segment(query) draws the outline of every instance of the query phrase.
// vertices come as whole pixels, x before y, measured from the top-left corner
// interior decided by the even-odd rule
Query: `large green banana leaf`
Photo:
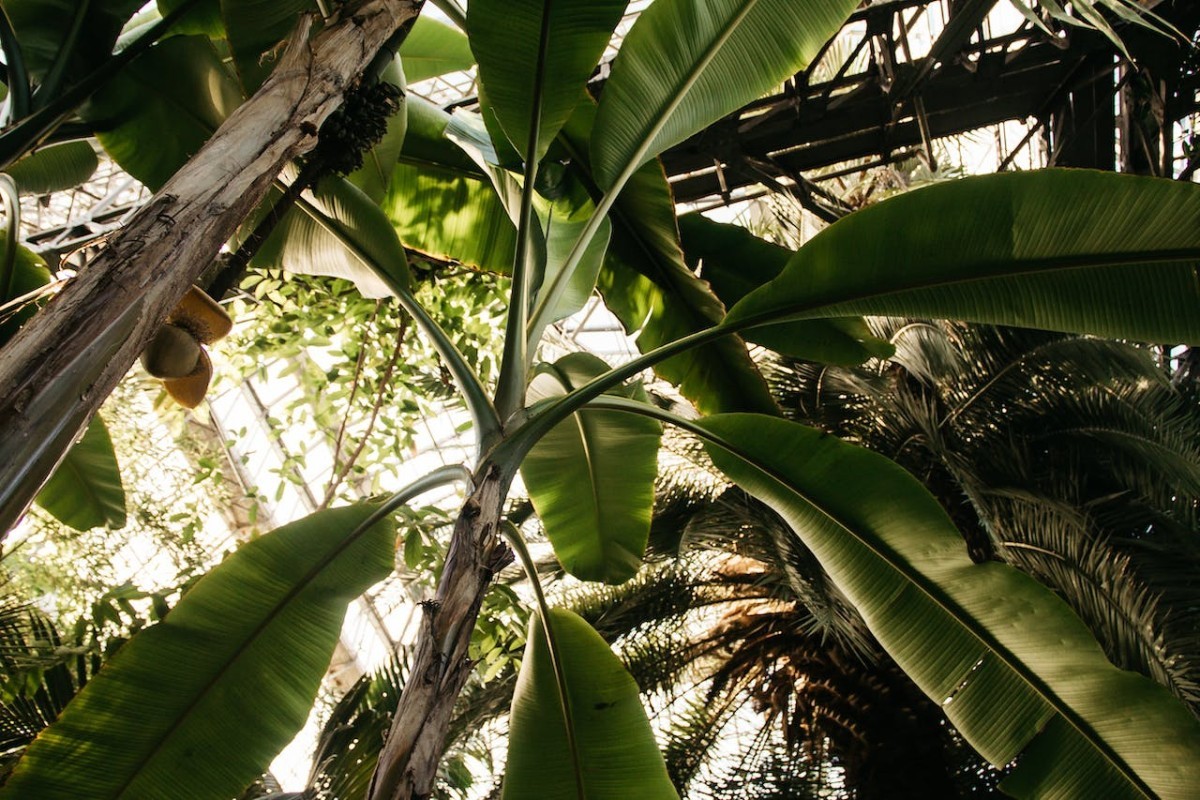
[[[400,155],[400,163],[423,167],[437,167],[465,177],[486,180],[487,176],[460,145],[451,140],[447,134],[452,118],[451,114],[428,100],[414,94],[409,96],[406,106],[408,118],[407,132]]]
[[[305,192],[297,202],[297,207],[288,212],[256,253],[253,263],[262,266],[277,266],[297,273],[340,277],[352,280],[365,297],[382,297],[391,294],[386,283],[377,275],[376,268],[395,275],[407,286],[410,280],[405,252],[389,219],[372,200],[346,179],[329,175],[320,181],[315,191]],[[289,176],[294,177],[295,169],[289,169]]]
[[[778,276],[795,252],[785,247],[759,238],[740,225],[716,222],[697,213],[680,215],[677,221],[686,261],[693,270],[699,270],[726,307],[730,307],[752,291]]]
[[[583,580],[620,583],[633,576],[641,565],[650,529],[661,427],[656,421],[611,411],[582,409],[553,428],[531,449],[521,465],[521,474],[532,502],[560,562],[568,572]],[[530,384],[527,400],[534,402],[564,395],[610,369],[601,359],[587,353],[573,353],[550,365],[543,365]],[[627,396],[638,389],[628,389],[615,392]]]
[[[628,0],[539,0],[514,4],[508,0],[477,0],[467,6],[467,18],[471,47],[478,61],[481,84],[501,126],[518,153],[526,155],[532,130],[538,131],[532,161],[539,162],[583,95],[583,90],[625,9]]]
[[[405,246],[438,259],[462,264],[470,268],[504,274],[510,272],[516,241],[516,228],[490,185],[485,181],[465,176],[455,170],[432,166],[420,167],[401,162],[396,166],[388,192],[381,204]]]
[[[716,325],[724,318],[725,308],[706,285],[684,264],[671,192],[661,165],[653,161],[635,172],[609,212],[612,229],[610,249],[598,278],[598,286],[607,306],[631,334],[637,333],[637,347],[644,353],[686,335]],[[739,337],[727,337],[659,363],[654,369],[704,412],[735,411],[773,412],[776,407],[762,378]],[[584,179],[590,181],[589,150],[596,110],[592,102],[581,103],[564,128],[562,142],[574,169],[584,171]]]
[[[474,65],[474,58],[465,33],[425,15],[420,15],[400,46],[399,53],[405,74],[409,81],[418,82],[448,73],[467,70]]]
[[[72,446],[54,472],[35,498],[36,503],[64,524],[76,530],[84,531],[104,525],[114,529],[122,528],[126,522],[125,494],[115,452],[107,428],[99,415],[92,419],[82,438]]]
[[[524,655],[512,703],[508,753],[502,797],[506,800],[633,800],[673,800],[678,797],[672,785],[641,702],[637,684],[605,642],[583,619],[564,609],[550,609],[549,617],[566,681],[566,696],[571,712],[576,753],[571,750],[554,666],[539,614],[532,615]]]
[[[1111,665],[1087,629],[1057,597],[1025,574],[998,562],[972,563],[962,538],[935,499],[909,473],[883,457],[790,421],[755,415],[717,415],[697,423],[715,439],[705,443],[715,464],[740,486],[771,505],[787,521],[861,613],[877,639],[926,694],[941,705],[960,733],[994,765],[1018,762],[1004,789],[1022,797],[1095,798],[1193,798],[1200,783],[1200,723],[1160,685]]]
[[[84,112],[104,149],[122,168],[152,189],[158,189],[206,142],[223,121],[242,101],[241,92],[208,38],[203,36],[180,36],[167,39],[151,48],[98,90]]]
[[[756,321],[870,314],[943,317],[1172,343],[1200,343],[1200,285],[1195,268],[1200,261],[1200,186],[1161,179],[1078,170],[1045,170],[976,177],[916,190],[855,213],[832,225],[801,248],[778,277],[746,297],[731,309],[726,321],[741,328]],[[743,330],[748,339],[771,346],[770,328]]]
[[[516,246],[516,230],[506,209],[480,166],[473,161],[462,148],[447,136],[451,115],[420,97],[410,96],[407,101],[408,125],[400,156],[387,191],[380,205],[390,219],[405,246],[438,259],[460,263],[472,268],[500,273],[509,273]]]
[[[62,66],[62,85],[69,85],[85,77],[109,56],[123,26],[143,4],[143,0],[108,0],[101,2],[86,0],[4,0],[2,5],[16,33],[27,71],[40,83],[54,65],[73,28],[77,30],[71,50]]]
[[[608,191],[640,165],[725,115],[770,92],[786,78],[803,68],[860,3],[854,0],[660,0],[644,10],[624,40],[601,98],[592,146],[592,162],[600,187]]]
[[[98,167],[98,159],[90,141],[72,141],[44,147],[24,157],[5,170],[14,179],[21,194],[42,194],[74,188],[88,180]]]
[[[136,635],[74,699],[59,718],[34,741],[1,792],[0,797],[63,800],[114,798],[172,798],[176,800],[229,800],[249,784],[304,723],[337,641],[348,602],[393,569],[395,529],[388,520],[356,533],[375,508],[361,505],[320,512],[244,545],[189,590],[162,622]]]
[[[791,250],[757,238],[740,226],[715,222],[695,213],[679,217],[680,234],[689,266],[698,270],[728,308],[748,293],[777,276],[794,254]],[[795,357],[826,363],[845,365],[859,364],[872,357],[887,358],[895,349],[888,343],[874,337],[861,316],[830,319],[804,320],[772,327],[771,333],[779,351]]]

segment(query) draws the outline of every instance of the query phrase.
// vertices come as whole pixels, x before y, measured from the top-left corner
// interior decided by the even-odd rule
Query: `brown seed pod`
[[[180,378],[190,375],[195,371],[202,356],[202,349],[198,341],[186,330],[171,324],[164,324],[141,354],[141,361],[147,372],[153,376],[162,379]]]
[[[168,323],[179,327],[189,332],[202,344],[210,344],[228,335],[232,328],[232,320],[219,304],[198,287],[192,286],[176,307],[167,318]]]
[[[199,354],[199,361],[191,374],[183,377],[163,380],[164,387],[170,396],[181,405],[189,409],[197,407],[205,397],[212,375],[212,367],[211,362],[206,352],[200,347]]]

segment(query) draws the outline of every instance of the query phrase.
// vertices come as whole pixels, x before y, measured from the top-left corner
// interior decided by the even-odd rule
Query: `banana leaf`
[[[389,520],[359,530],[375,509],[368,504],[322,511],[247,543],[190,589],[163,621],[133,637],[31,745],[0,793],[0,798],[163,798],[228,800],[250,784],[303,725],[338,640],[347,603],[392,571],[395,531]]]

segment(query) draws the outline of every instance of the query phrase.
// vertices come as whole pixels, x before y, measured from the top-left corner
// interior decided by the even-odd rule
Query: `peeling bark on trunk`
[[[311,18],[306,17],[291,37],[281,62],[257,93],[227,120],[212,138],[124,228],[99,257],[43,309],[0,352],[0,534],[6,532],[33,497],[78,433],[126,372],[167,315],[249,213],[261,201],[285,163],[313,147],[320,124],[340,103],[345,89],[356,80],[390,36],[419,12],[423,0],[369,0],[342,11],[343,16],[309,41]]]
[[[495,574],[512,561],[513,554],[499,538],[498,527],[509,480],[489,467],[464,505],[456,522],[443,572],[434,600],[423,603],[424,619],[416,654],[372,781],[368,800],[422,800],[431,796],[438,764],[441,758],[454,704],[474,666],[468,655],[470,639],[482,601]]]

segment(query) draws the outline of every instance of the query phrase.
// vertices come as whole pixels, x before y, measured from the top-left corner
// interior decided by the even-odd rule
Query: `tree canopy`
[[[4,638],[41,661],[5,664],[9,720],[39,729],[12,738],[1,797],[214,797],[248,793],[310,714],[351,600],[398,569],[418,573],[423,593],[417,639],[397,647],[393,694],[360,682],[323,736],[310,790],[390,800],[470,787],[459,745],[511,698],[500,797],[676,798],[710,760],[711,738],[748,703],[783,725],[783,745],[761,749],[762,791],[793,792],[796,762],[840,772],[864,798],[881,786],[869,738],[924,731],[979,753],[971,769],[1015,797],[1192,798],[1200,784],[1194,630],[1188,631],[1190,582],[1166,562],[1196,563],[1194,397],[1170,383],[1171,346],[1200,345],[1200,189],[1190,180],[1048,168],[945,180],[850,210],[836,197],[820,206],[833,224],[789,247],[698,216],[679,216],[661,156],[810,67],[860,4],[855,0],[656,0],[614,41],[628,4],[584,0],[438,2],[448,25],[411,0],[261,3],[256,0],[160,0],[157,4],[3,0],[0,29],[7,92],[0,148],[6,229],[0,269],[0,524],[9,530],[34,502],[69,529],[118,528],[146,514],[132,503],[100,405],[132,369],[187,409],[202,405],[216,375],[212,353],[231,332],[241,370],[269,375],[270,357],[293,358],[308,415],[333,437],[331,477],[307,515],[240,543],[217,565],[191,563],[179,594],[113,597],[117,612],[69,636],[31,608],[14,609]],[[84,185],[98,167],[97,151],[150,193],[69,275],[21,243],[21,197]],[[663,446],[682,436],[727,497],[742,498],[763,566],[690,562],[677,543],[701,513],[674,519],[677,562],[664,567]],[[413,436],[404,414],[431,406],[460,408],[474,451],[398,486]],[[547,342],[597,295],[641,351],[618,365],[586,352],[555,353]],[[1123,0],[1024,8],[1035,26],[1083,25],[1115,39],[1119,20],[1171,29]],[[615,598],[653,591],[660,580],[697,604],[619,624],[593,612]],[[690,670],[709,687],[709,706],[691,699],[683,728],[657,731],[648,713]],[[444,108],[410,90],[412,82],[475,68],[475,103]],[[639,672],[638,640],[665,618],[715,626],[708,635],[665,636],[656,679]],[[453,516],[422,519],[417,499],[452,486],[463,492]],[[907,711],[871,717],[853,693],[897,699]],[[910,750],[932,781],[956,784],[935,753]],[[582,598],[542,584],[548,570],[584,586]],[[358,397],[370,404],[361,424],[332,423]],[[387,737],[364,746],[344,733],[358,724]],[[531,587],[525,600],[508,588],[516,564]],[[801,689],[824,674],[832,701]],[[723,619],[689,615],[709,598]],[[306,347],[323,348],[322,364],[296,358]],[[153,599],[153,625],[131,603]],[[304,484],[303,457],[286,466]]]

